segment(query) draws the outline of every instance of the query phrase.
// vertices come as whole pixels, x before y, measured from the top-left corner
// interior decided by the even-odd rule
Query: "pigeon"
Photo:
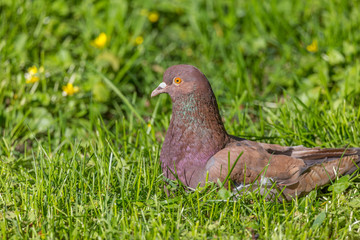
[[[253,141],[229,135],[225,128],[219,113],[217,101],[207,78],[199,69],[190,65],[175,65],[168,68],[164,73],[163,80],[151,94],[151,98],[165,92],[170,95],[172,102],[172,117],[161,149],[160,158],[161,165],[165,178],[173,180],[179,180],[186,186],[194,189],[199,186],[205,186],[207,182],[221,182],[235,191],[260,189],[261,193],[269,196],[287,200],[303,196],[315,189],[328,184],[340,176],[354,173],[360,167],[360,148],[309,148],[301,146],[284,146]]]

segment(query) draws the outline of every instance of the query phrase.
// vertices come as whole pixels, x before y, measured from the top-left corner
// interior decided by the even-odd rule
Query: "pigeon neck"
[[[206,164],[207,160],[224,147],[228,143],[229,139],[221,119],[215,96],[210,88],[207,94],[195,94],[193,93],[179,97],[173,101],[173,112],[169,128],[165,140],[164,145],[172,150],[171,151],[170,155],[174,155],[169,160],[170,160],[169,164],[190,162],[194,165],[201,166]]]

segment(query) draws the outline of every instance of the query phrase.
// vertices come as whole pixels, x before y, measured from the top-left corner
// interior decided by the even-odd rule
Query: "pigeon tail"
[[[293,196],[302,196],[310,192],[314,189],[319,187],[330,183],[338,177],[345,175],[353,174],[356,170],[360,169],[360,149],[350,149],[358,152],[356,155],[344,156],[340,158],[322,161],[320,163],[314,164],[304,170],[300,175],[297,181],[290,185],[278,183],[280,187],[287,187],[284,189],[284,193],[288,200]]]

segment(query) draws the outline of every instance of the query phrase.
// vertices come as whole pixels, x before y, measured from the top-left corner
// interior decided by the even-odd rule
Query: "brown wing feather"
[[[340,159],[335,160],[328,162],[322,163],[309,167],[305,172],[301,174],[297,182],[292,184],[288,184],[285,182],[279,182],[279,186],[286,186],[284,193],[288,198],[293,197],[297,195],[300,196],[310,192],[317,187],[319,187],[329,183],[337,177],[348,173],[349,169],[354,169],[356,168],[355,164],[359,164],[359,156],[348,156]]]
[[[285,187],[284,193],[287,200],[297,195],[302,195],[309,192],[315,188],[328,183],[339,175],[347,174],[352,170],[356,170],[360,160],[359,154],[360,152],[359,148],[343,149],[345,148],[334,149],[306,148],[302,146],[288,147],[272,144],[264,144],[245,140],[233,141],[220,151],[210,158],[206,166],[206,172],[208,172],[209,181],[217,181],[217,179],[224,181],[232,166],[237,162],[229,178],[235,185],[240,184],[248,184],[258,180],[262,176],[269,178],[277,183],[277,187],[281,189]],[[242,154],[238,161],[237,157]]]

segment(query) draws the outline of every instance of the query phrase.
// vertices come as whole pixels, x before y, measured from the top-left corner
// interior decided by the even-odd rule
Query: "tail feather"
[[[315,161],[323,159],[332,159],[330,158],[337,159],[346,156],[360,155],[360,148],[328,148],[322,149],[318,148],[314,148],[312,149],[303,149],[295,151],[292,152],[291,156],[297,158],[304,159],[302,160],[311,162],[311,160],[315,160]]]
[[[294,196],[301,196],[311,191],[317,187],[327,184],[334,180],[338,176],[346,175],[351,174],[360,168],[360,154],[356,154],[356,155],[347,156],[329,161],[323,161],[317,164],[313,164],[310,166],[302,173],[297,182],[290,185],[287,185],[284,191],[285,196],[289,199]],[[355,150],[359,153],[360,149]]]

